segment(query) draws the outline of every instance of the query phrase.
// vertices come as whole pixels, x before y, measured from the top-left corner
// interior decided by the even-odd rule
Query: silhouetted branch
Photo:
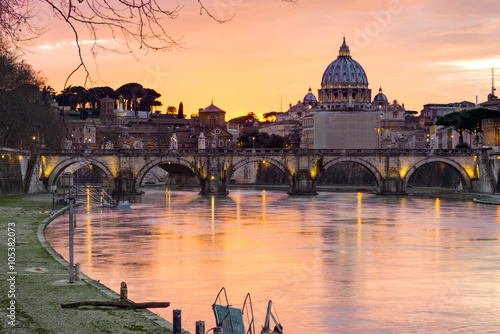
[[[17,46],[40,35],[43,29],[35,25],[37,16],[41,16],[43,8],[40,4],[47,4],[52,13],[45,13],[47,18],[55,16],[67,23],[73,33],[78,53],[79,63],[68,77],[67,81],[78,71],[83,68],[85,72],[85,85],[90,78],[83,51],[83,44],[88,42],[81,37],[89,35],[89,49],[94,59],[99,51],[111,51],[121,54],[130,54],[134,56],[137,50],[144,50],[147,54],[148,50],[165,51],[182,48],[181,41],[182,37],[178,38],[172,37],[165,29],[165,19],[176,19],[182,7],[178,5],[169,10],[165,10],[158,0],[45,0],[41,3],[30,0],[1,0],[0,5],[0,43],[4,44],[8,43]],[[223,23],[232,19],[234,14],[228,19],[220,18],[213,14],[205,5],[205,1],[197,0],[201,13],[205,13],[216,22]],[[280,0],[284,2],[294,3],[298,0]]]

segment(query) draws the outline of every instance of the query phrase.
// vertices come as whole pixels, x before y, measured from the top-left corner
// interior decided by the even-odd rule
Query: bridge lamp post
[[[255,137],[252,137],[253,149],[255,149]]]

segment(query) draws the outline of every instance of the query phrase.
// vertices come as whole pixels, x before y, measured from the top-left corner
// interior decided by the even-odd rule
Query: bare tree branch
[[[24,44],[38,37],[41,33],[41,29],[37,27],[32,23],[33,19],[36,15],[31,7],[32,4],[30,0],[2,0],[0,3],[0,40],[5,43],[7,41],[13,44],[17,47],[21,44]]]
[[[176,19],[183,6],[177,5],[168,11],[157,0],[44,0],[40,2],[29,0],[0,0],[0,43],[4,44],[9,43],[18,47],[22,44],[38,37],[43,32],[41,27],[35,25],[40,4],[46,4],[56,17],[68,24],[74,36],[78,54],[79,63],[67,78],[65,86],[73,75],[81,69],[85,72],[85,85],[92,82],[83,51],[83,41],[90,39],[91,46],[87,48],[95,60],[99,52],[110,51],[122,54],[130,54],[137,58],[135,54],[139,49],[147,54],[150,50],[157,51],[166,51],[183,48],[181,41],[182,37],[172,37],[165,29],[165,20]],[[213,14],[204,4],[209,0],[197,0],[201,14],[205,13],[216,22],[223,23],[232,19],[235,13],[228,19],[220,18]],[[294,3],[298,0],[282,0],[281,1]],[[102,39],[111,35],[112,41]]]

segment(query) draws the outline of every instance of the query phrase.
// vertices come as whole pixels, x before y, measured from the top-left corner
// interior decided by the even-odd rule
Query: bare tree
[[[63,130],[62,119],[50,104],[50,89],[43,87],[44,82],[39,73],[33,70],[30,65],[19,59],[15,53],[7,50],[0,45],[0,146],[25,149],[43,146],[47,147],[56,148],[60,146],[66,134]]]

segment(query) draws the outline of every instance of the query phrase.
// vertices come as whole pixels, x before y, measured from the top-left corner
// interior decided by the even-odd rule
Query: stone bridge
[[[141,185],[148,171],[153,167],[168,164],[175,164],[191,171],[199,181],[201,189],[199,194],[227,194],[227,185],[235,171],[247,164],[262,161],[273,165],[283,172],[289,183],[289,195],[306,195],[315,194],[317,181],[322,174],[328,172],[329,167],[342,162],[353,162],[363,166],[374,176],[378,194],[405,194],[409,179],[418,168],[431,162],[440,162],[452,167],[458,174],[461,180],[463,191],[470,192],[495,193],[498,187],[500,152],[490,149],[420,150],[401,150],[395,149],[373,150],[325,150],[303,149],[234,149],[212,150],[184,149],[174,150],[91,150],[46,151],[41,153],[39,177],[44,181],[46,189],[50,189],[64,172],[75,170],[85,165],[91,165],[102,170],[106,188],[112,192],[141,193]]]

